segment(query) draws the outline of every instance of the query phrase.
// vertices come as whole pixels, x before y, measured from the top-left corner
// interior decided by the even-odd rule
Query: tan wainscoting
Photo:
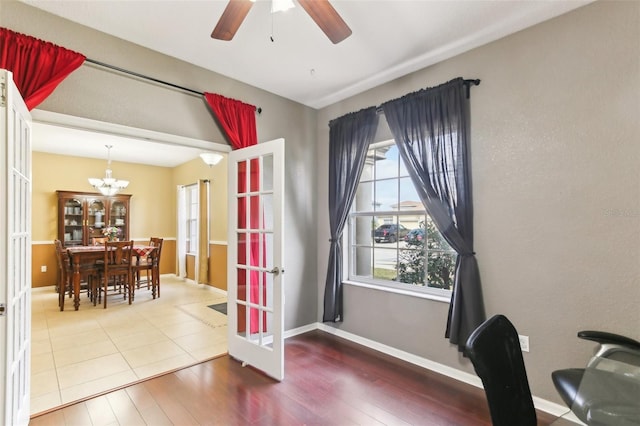
[[[211,286],[222,290],[227,291],[227,244],[210,244],[209,271],[207,282]],[[186,255],[186,262],[187,278],[193,280],[195,279],[195,256],[191,255]]]
[[[58,268],[54,245],[52,241],[51,243],[40,243],[32,244],[32,265],[31,269],[32,283],[32,288],[57,285],[58,277]],[[42,266],[46,266],[46,272],[41,271]]]
[[[187,253],[186,258],[186,278],[191,280],[195,280],[195,256]]]
[[[209,282],[212,286],[222,290],[227,291],[227,244],[210,244],[209,273]]]

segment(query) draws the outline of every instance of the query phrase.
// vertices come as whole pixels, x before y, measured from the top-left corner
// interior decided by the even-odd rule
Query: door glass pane
[[[237,312],[237,325],[236,323],[237,331],[237,335],[242,336],[246,335],[245,334],[246,328],[245,323],[246,325],[246,309],[245,305],[241,304],[237,303],[239,304],[236,304]]]
[[[241,268],[237,268],[237,300],[242,301],[247,301],[247,285],[246,287],[247,279],[247,271]]]
[[[273,156],[274,155],[270,154],[262,157],[262,177],[263,181],[262,190],[263,192],[272,191],[273,189]]]
[[[243,161],[244,162],[238,162],[237,166],[238,166],[237,173],[238,171],[237,182],[237,193],[242,194],[246,193],[247,185],[247,175],[246,173],[247,163]]]
[[[260,174],[259,159],[258,158],[250,160],[250,192],[256,192],[260,190]]]
[[[275,275],[270,273],[265,273],[265,289],[266,289],[264,297],[263,304],[268,310],[273,310],[273,288]]]
[[[238,197],[237,202],[237,206],[238,226],[237,224],[238,229],[245,229],[246,227],[246,220],[247,210],[246,212],[247,204],[246,197]]]
[[[264,247],[263,251],[265,256],[263,256],[264,260],[263,266],[268,270],[272,270],[274,266],[273,261],[273,254],[274,236],[270,233],[266,233],[264,236]]]
[[[267,194],[262,196],[263,209],[263,213],[264,229],[269,231],[273,230],[274,225],[273,220],[273,195]]]
[[[246,242],[246,234],[242,233],[237,233],[238,248],[237,255],[237,260],[238,264],[243,265],[247,264],[246,263],[246,253],[247,249]]]
[[[263,337],[273,337],[273,312],[264,312],[263,315]],[[272,347],[272,339],[268,339],[263,341],[263,346]]]
[[[251,218],[250,229],[260,229],[260,196],[251,196],[250,199]]]
[[[246,264],[256,267],[260,265],[259,259],[261,251],[260,248],[260,240],[259,233],[249,233],[248,236],[250,242],[249,253],[249,258]]]

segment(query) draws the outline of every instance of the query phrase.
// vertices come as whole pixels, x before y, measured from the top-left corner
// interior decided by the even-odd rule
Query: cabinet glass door
[[[126,219],[127,211],[125,203],[121,201],[114,200],[111,203],[110,215],[109,220],[109,226],[115,226],[119,230],[117,238],[121,240],[124,240],[128,238],[128,231],[125,224],[129,222]]]
[[[88,233],[88,240],[86,244],[93,245],[93,238],[102,238],[105,236],[101,233],[105,227],[106,215],[105,206],[102,200],[90,200],[89,202],[87,219]]]
[[[65,200],[64,207],[64,246],[83,245],[83,204],[81,200],[73,199]]]

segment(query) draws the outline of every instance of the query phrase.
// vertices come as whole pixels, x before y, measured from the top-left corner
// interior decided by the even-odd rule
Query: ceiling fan
[[[333,7],[328,0],[297,0],[298,2],[333,43],[336,44],[342,41],[351,35],[352,31]],[[230,0],[214,29],[211,35],[212,38],[220,40],[228,41],[232,39],[256,0]]]

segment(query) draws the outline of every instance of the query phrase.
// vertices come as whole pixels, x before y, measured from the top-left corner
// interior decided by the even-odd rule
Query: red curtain
[[[15,83],[23,98],[28,109],[31,110],[45,100],[68,75],[82,65],[85,59],[83,55],[45,41],[9,30],[5,28],[0,28],[0,68],[6,69],[12,72]]]
[[[255,114],[255,106],[215,94],[204,93],[205,100],[213,113],[233,149],[239,149],[257,144],[257,138]],[[259,209],[258,197],[251,196],[239,198],[238,213],[238,228],[248,230],[247,234],[239,236],[238,245],[238,263],[253,267],[265,266],[266,253],[264,242],[262,263],[260,257],[260,250],[259,233],[251,231],[260,229],[261,213]],[[238,171],[238,193],[243,194],[259,190],[259,163],[256,158],[246,163],[239,164]],[[252,270],[249,274],[249,286],[250,302],[258,305],[260,296],[259,283],[260,273]],[[238,290],[238,299],[245,300],[247,277],[244,270],[239,270],[237,278]],[[250,312],[250,333],[256,333],[259,329],[259,313],[253,308]],[[244,331],[245,325],[245,311],[238,306],[238,331]],[[247,208],[250,213],[250,223],[246,223]],[[249,259],[246,259],[246,244],[249,244]],[[266,292],[263,287],[263,302],[266,298]],[[247,166],[249,170],[249,179],[247,179]],[[263,274],[263,284],[267,275]],[[263,320],[266,325],[266,314]],[[264,325],[263,331],[267,329]]]

